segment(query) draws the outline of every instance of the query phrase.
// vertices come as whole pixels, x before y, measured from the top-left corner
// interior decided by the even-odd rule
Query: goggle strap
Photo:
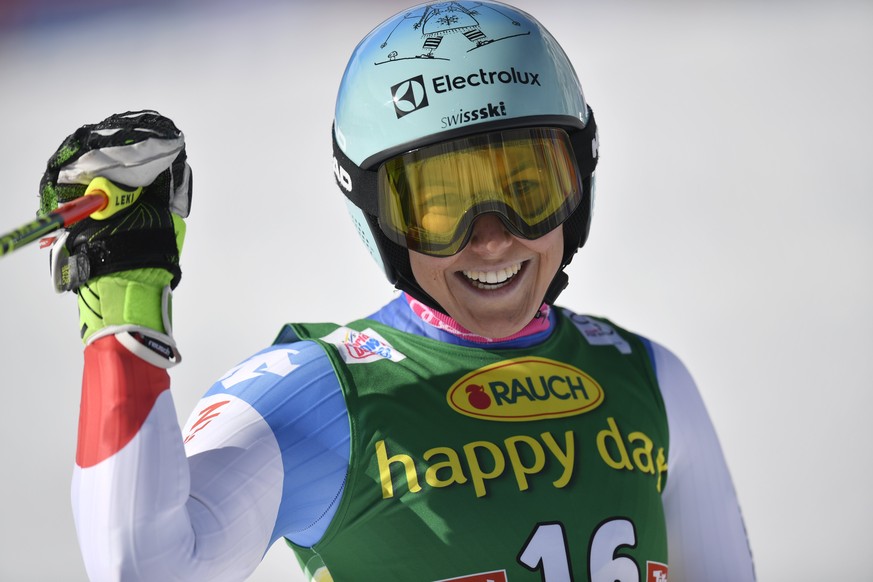
[[[366,214],[378,216],[377,172],[362,169],[349,158],[345,154],[339,146],[336,139],[335,126],[332,126],[332,138],[334,157],[334,173],[337,184],[349,200]]]
[[[583,129],[570,133],[570,139],[577,161],[578,170],[580,178],[584,180],[590,176],[595,170],[599,157],[599,149],[597,129],[593,111],[589,105],[588,110],[588,121],[586,125]]]

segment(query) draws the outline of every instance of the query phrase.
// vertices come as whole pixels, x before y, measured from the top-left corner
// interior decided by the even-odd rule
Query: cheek
[[[451,263],[444,258],[431,257],[414,251],[410,251],[409,256],[411,269],[415,280],[421,285],[431,285],[435,283],[439,283],[445,276],[446,263]]]
[[[563,229],[559,227],[541,238],[528,242],[529,247],[541,257],[541,265],[545,270],[555,271],[559,268],[563,255]]]

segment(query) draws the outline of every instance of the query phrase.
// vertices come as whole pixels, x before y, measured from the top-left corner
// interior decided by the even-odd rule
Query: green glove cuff
[[[84,343],[88,344],[94,335],[104,329],[125,326],[133,326],[155,331],[166,336],[172,336],[168,290],[172,275],[164,269],[147,268],[123,272],[99,277],[89,281],[78,290],[78,300],[80,320],[80,330]]]

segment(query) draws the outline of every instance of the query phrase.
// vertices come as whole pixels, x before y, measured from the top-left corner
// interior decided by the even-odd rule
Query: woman
[[[79,537],[89,574],[93,579],[182,580],[244,580],[274,541],[285,537],[309,577],[318,580],[648,580],[752,580],[753,568],[736,499],[716,437],[693,382],[679,360],[663,347],[602,320],[554,307],[568,280],[563,271],[588,236],[598,150],[596,126],[570,62],[553,37],[531,15],[493,2],[450,2],[416,7],[391,17],[361,41],[349,61],[338,95],[334,131],[334,172],[358,231],[371,254],[402,294],[372,316],[347,324],[288,324],[272,345],[229,371],[207,392],[180,434],[165,369],[179,362],[169,323],[169,290],[179,282],[178,255],[192,191],[182,135],[169,120],[152,111],[116,115],[72,134],[51,159],[41,189],[44,210],[94,189],[107,192],[118,205],[73,227],[53,253],[57,285],[77,291],[86,352],[74,497]],[[422,29],[423,17],[445,32],[436,43]]]

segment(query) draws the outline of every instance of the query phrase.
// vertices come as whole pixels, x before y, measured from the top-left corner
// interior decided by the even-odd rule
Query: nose
[[[512,244],[512,235],[507,229],[500,218],[494,214],[487,214],[477,217],[473,224],[469,247],[476,252],[483,255],[492,255],[500,253]]]

